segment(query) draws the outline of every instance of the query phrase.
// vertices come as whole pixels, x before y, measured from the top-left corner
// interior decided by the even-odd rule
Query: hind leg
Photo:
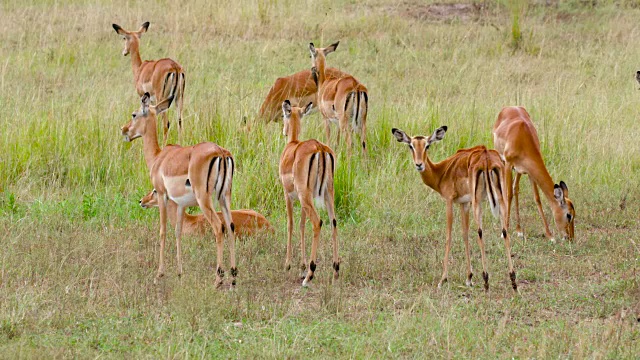
[[[331,222],[332,230],[333,258],[334,280],[339,278],[340,261],[338,249],[339,247],[337,236],[337,221],[335,216],[334,205],[334,196],[333,187],[328,186],[325,192],[324,197],[325,204],[329,218]]]
[[[513,186],[513,191],[515,199],[515,205],[514,205],[516,225],[516,230],[517,236],[522,237],[523,237],[523,231],[521,226],[519,210],[519,185],[522,174],[516,172],[516,174]]]
[[[545,231],[545,236],[549,239],[553,241],[553,237],[549,228],[549,226],[544,214],[538,190],[538,187],[534,180],[530,177],[529,177],[533,189],[534,199],[536,203],[538,210],[539,213],[542,219]]]
[[[484,242],[483,238],[482,223],[482,211],[481,204],[474,198],[472,201],[472,206],[474,214],[474,219],[478,227],[478,237],[477,241],[481,251],[481,262],[482,260],[484,287],[486,292],[489,288],[489,275],[487,269],[486,255]]]
[[[217,251],[216,264],[216,287],[220,287],[223,282],[224,273],[223,266],[223,242],[224,240],[222,230],[222,224],[213,207],[213,202],[209,194],[205,194],[197,197],[198,204],[202,210],[205,218],[212,228],[215,235]]]
[[[313,237],[310,260],[307,274],[301,286],[307,286],[309,282],[313,279],[316,267],[317,255],[317,251],[320,235],[320,231],[322,226],[322,222],[314,207],[312,197],[310,193],[305,194],[299,194],[301,203],[307,216],[308,216],[313,225]]]
[[[219,201],[220,206],[223,217],[227,230],[228,235],[230,238],[229,246],[230,256],[230,270],[232,278],[231,286],[234,287],[236,284],[236,279],[238,272],[236,264],[235,247],[235,225],[233,221],[230,209],[230,200],[227,195],[223,195]]]
[[[506,205],[504,202],[500,202],[500,206],[501,216],[500,218],[502,227],[501,236],[504,239],[506,256],[507,256],[509,274],[513,290],[517,292],[516,274],[513,265],[511,254],[511,247],[510,240],[506,223],[506,219],[504,214],[506,214]]]
[[[301,278],[304,279],[306,275],[305,273],[306,267],[306,254],[305,235],[306,217],[304,208],[301,208],[300,225],[299,223],[300,235],[300,251],[301,267],[300,265],[301,273]]]
[[[462,236],[464,241],[465,247],[466,262],[467,270],[467,278],[465,282],[467,286],[473,286],[472,278],[473,276],[471,262],[470,246],[468,237],[469,233],[469,212],[470,208],[468,203],[465,204],[460,204],[461,224],[462,232]]]
[[[167,112],[166,111],[161,114],[162,118],[163,130],[163,144],[166,146],[168,138],[168,132],[170,125],[168,118]]]

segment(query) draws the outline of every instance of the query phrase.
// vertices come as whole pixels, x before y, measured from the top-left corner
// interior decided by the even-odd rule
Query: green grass
[[[417,1],[255,1],[244,2],[166,1],[135,4],[34,0],[0,4],[0,311],[0,357],[64,357],[381,358],[433,357],[462,358],[636,358],[640,352],[640,229],[638,221],[640,195],[639,90],[634,78],[640,57],[638,16],[640,12],[630,1],[536,3],[482,2],[483,8],[470,16],[429,16],[428,4]],[[138,200],[151,189],[140,140],[125,144],[118,132],[138,106],[129,60],[121,56],[123,43],[110,26],[112,21],[132,30],[145,21],[152,22],[140,45],[143,60],[169,56],[183,64],[187,74],[184,125],[184,144],[213,141],[232,151],[237,162],[232,208],[252,208],[268,216],[277,233],[238,241],[239,287],[233,292],[213,288],[215,255],[213,238],[186,237],[183,243],[184,277],[177,279],[172,231],[168,237],[167,276],[158,286],[153,281],[158,261],[158,212],[139,208]],[[448,285],[437,291],[444,249],[444,203],[436,193],[424,187],[411,164],[409,151],[394,140],[389,129],[396,126],[413,135],[428,135],[441,124],[450,127],[445,139],[429,149],[431,158],[439,161],[463,147],[492,143],[491,128],[501,107],[508,105],[524,105],[537,127],[546,164],[555,181],[565,180],[577,209],[575,242],[546,242],[527,179],[522,182],[521,211],[527,239],[511,238],[521,294],[514,295],[509,285],[505,255],[496,220],[485,215],[491,291],[464,287],[464,255],[457,212]],[[368,159],[345,157],[345,147],[337,148],[336,197],[342,263],[341,281],[331,285],[329,230],[323,229],[317,276],[309,289],[301,289],[295,272],[283,271],[286,233],[285,205],[278,177],[278,160],[285,143],[280,123],[260,124],[255,115],[274,79],[309,67],[308,42],[321,46],[337,40],[342,44],[327,62],[357,76],[370,90]],[[319,114],[304,119],[303,137],[325,138]],[[480,272],[479,250],[474,243],[471,255],[477,279]],[[245,116],[252,131],[242,130]],[[177,141],[176,129],[170,130],[171,141]]]

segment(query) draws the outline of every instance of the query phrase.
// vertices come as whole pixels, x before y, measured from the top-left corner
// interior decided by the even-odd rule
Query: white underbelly
[[[164,183],[167,190],[167,194],[168,198],[177,204],[182,207],[198,206],[193,190],[190,186],[186,186],[186,182],[188,178],[186,174],[182,176],[178,176],[168,177],[163,176]]]
[[[455,199],[454,202],[460,204],[468,203],[471,202],[472,197],[470,197],[472,196],[468,194],[463,196],[462,196]]]

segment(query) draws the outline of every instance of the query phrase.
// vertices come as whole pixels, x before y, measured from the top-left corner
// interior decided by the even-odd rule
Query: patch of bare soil
[[[402,16],[423,21],[450,22],[455,20],[462,21],[470,21],[477,20],[483,13],[486,8],[484,4],[472,3],[445,3],[425,4],[417,2],[410,2],[406,1],[395,6],[395,10]]]

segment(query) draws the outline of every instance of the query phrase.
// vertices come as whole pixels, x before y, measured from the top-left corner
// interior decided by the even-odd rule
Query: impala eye
[[[413,151],[415,150],[413,145],[412,144],[408,144],[408,145],[412,152]]]

